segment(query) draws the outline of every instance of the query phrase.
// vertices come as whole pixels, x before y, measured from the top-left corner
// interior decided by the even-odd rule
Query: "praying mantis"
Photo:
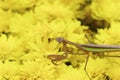
[[[67,48],[67,44],[73,45],[81,50],[83,50],[87,56],[86,59],[86,61],[84,69],[90,80],[92,80],[89,75],[86,69],[87,68],[87,64],[89,57],[89,52],[107,52],[116,51],[120,51],[120,46],[107,45],[103,45],[91,44],[78,44],[70,41],[60,37],[55,39],[57,40],[56,41],[60,43],[63,43],[63,51],[66,52],[62,55],[48,55],[47,57],[55,64],[57,64],[53,62],[55,62],[63,60],[67,58],[68,54]],[[107,56],[109,55],[105,55],[103,56],[110,57],[120,57],[120,56],[109,56],[111,55]]]
[[[53,64],[57,65],[57,63],[55,62],[61,61],[67,58],[68,56],[68,51],[69,53],[67,45],[70,44],[68,45],[72,45],[76,47],[80,50],[84,52],[84,55],[87,55],[85,65],[84,70],[89,78],[91,80],[92,80],[90,76],[87,71],[87,65],[89,58],[90,55],[88,54],[91,52],[95,53],[93,52],[100,54],[98,53],[105,52],[120,51],[120,46],[115,45],[117,46],[113,45],[105,45],[91,44],[79,44],[68,40],[61,37],[58,37],[54,39],[59,43],[62,43],[63,46],[62,46],[64,54],[60,55],[55,54],[47,55],[47,59],[48,57],[52,62]],[[103,55],[106,57],[120,57],[120,56],[115,56],[111,55],[113,56],[107,55]]]

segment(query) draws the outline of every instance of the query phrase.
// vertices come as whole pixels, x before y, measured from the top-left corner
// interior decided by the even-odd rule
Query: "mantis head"
[[[64,38],[59,37],[55,39],[57,40],[56,41],[60,43],[64,41]]]

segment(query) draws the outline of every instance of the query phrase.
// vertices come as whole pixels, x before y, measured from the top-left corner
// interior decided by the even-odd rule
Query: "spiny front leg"
[[[64,41],[63,44],[63,51],[66,52],[62,55],[52,54],[47,56],[47,58],[49,58],[52,62],[53,64],[57,65],[57,62],[60,61],[61,61],[67,58],[68,55],[67,50],[67,45]]]

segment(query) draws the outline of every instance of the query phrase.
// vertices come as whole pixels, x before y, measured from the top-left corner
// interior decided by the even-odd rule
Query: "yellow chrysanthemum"
[[[116,45],[119,45],[120,44],[119,41],[120,43],[120,38],[119,29],[120,23],[118,22],[111,22],[111,27],[108,29],[101,29],[97,31],[100,33],[95,36],[97,39],[94,41],[99,44]],[[118,74],[120,70],[118,68],[119,65],[120,67],[119,63],[120,65],[119,59],[120,61],[119,57],[109,57],[111,58],[106,57],[106,58],[109,62],[111,65],[112,66],[109,66],[107,73],[111,78],[112,79],[117,80],[115,79],[119,79],[118,78],[120,75],[120,74]],[[114,52],[109,52],[109,53],[107,52],[105,53],[113,56],[119,56],[120,52],[118,51]],[[117,70],[117,72],[113,71],[116,70]]]
[[[99,34],[96,35],[96,39],[97,38],[95,42],[97,41],[97,43],[99,43],[102,44],[100,43],[107,44],[114,44],[118,45],[120,40],[120,39],[119,35],[120,37],[119,30],[120,26],[119,28],[120,24],[119,22],[111,22],[111,25],[109,29],[105,28],[107,29],[100,29],[98,30]]]
[[[91,7],[93,16],[95,17],[93,18],[104,19],[109,21],[114,20],[119,20],[120,18],[120,10],[119,12],[120,6],[120,1],[118,0],[93,0]]]
[[[34,6],[37,0],[24,0],[26,1],[22,0],[18,0],[20,1],[14,0],[10,0],[12,1],[6,0],[2,1],[2,0],[0,1],[0,5],[1,3],[0,8],[11,10],[20,10],[32,7],[33,6]]]
[[[8,32],[10,20],[12,16],[12,15],[11,11],[8,11],[4,12],[4,10],[0,9],[0,18],[1,16],[0,21],[0,32]]]
[[[19,65],[15,63],[9,62],[4,63],[6,64],[0,63],[0,72],[1,70],[0,75],[0,79],[2,80],[6,79],[13,80],[19,80],[19,75],[18,75],[20,71],[19,69],[21,68],[20,65]]]

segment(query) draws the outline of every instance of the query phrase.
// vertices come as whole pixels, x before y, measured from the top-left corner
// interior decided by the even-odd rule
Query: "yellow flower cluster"
[[[118,0],[93,0],[91,7],[93,15],[95,18],[109,20],[107,21],[115,20],[119,20],[120,18],[120,10],[119,12],[120,6],[120,1]]]
[[[119,28],[118,26],[120,25],[119,20],[119,3],[117,4],[117,8],[114,8],[115,4],[119,1],[115,0],[105,0],[107,1],[101,0],[94,0],[91,2],[92,4],[88,6],[87,5],[89,1],[85,0],[0,0],[0,80],[8,80],[6,79],[13,80],[89,80],[88,76],[84,70],[85,66],[86,55],[80,55],[81,53],[84,54],[84,52],[82,51],[78,51],[79,49],[74,46],[68,44],[68,53],[70,54],[66,60],[60,61],[62,63],[58,65],[57,66],[52,63],[51,60],[46,57],[49,55],[56,54],[60,54],[60,55],[64,54],[64,53],[63,49],[62,51],[63,45],[56,41],[55,39],[59,37],[80,44],[88,44],[89,42],[86,37],[86,33],[94,43],[99,44],[104,44],[119,45],[120,36],[119,32]],[[118,72],[120,71],[119,66],[119,58],[101,58],[97,57],[97,58],[90,57],[88,61],[88,65],[86,66],[87,70],[87,72],[92,79],[95,80],[106,80],[107,78],[106,77],[113,80],[119,80],[119,78],[120,74]],[[80,9],[81,7],[85,7],[86,5],[87,7],[86,10],[90,9],[91,10],[90,15],[94,17],[92,18],[102,19],[107,21],[111,24],[109,28],[102,29],[98,29],[98,33],[95,34],[94,32],[90,31],[88,27],[92,27],[90,26],[82,25],[82,21],[77,20],[78,16],[82,17],[82,19],[86,16],[84,15],[85,9]],[[114,52],[108,53],[106,52],[105,54],[119,55],[119,52]],[[67,62],[67,61],[71,63],[68,67]],[[110,7],[106,7],[109,2]],[[91,57],[93,55],[91,51],[90,53]],[[84,21],[89,21],[89,19]],[[85,13],[85,14],[89,14],[90,13]],[[94,37],[94,39],[91,38]],[[113,8],[115,9],[110,9]],[[94,27],[96,26],[91,26]]]

